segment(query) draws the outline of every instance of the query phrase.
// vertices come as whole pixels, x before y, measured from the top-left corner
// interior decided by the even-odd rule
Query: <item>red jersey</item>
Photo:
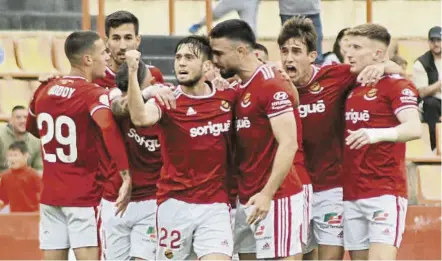
[[[343,113],[346,93],[356,83],[356,75],[351,74],[349,65],[337,64],[320,67],[312,66],[314,73],[309,83],[304,86],[298,87],[300,102],[298,109],[302,121],[303,131],[303,144],[306,158],[305,162],[310,175],[313,188],[315,192],[327,190],[338,187],[342,187],[343,183],[342,178],[342,151],[344,124]]]
[[[239,167],[238,186],[240,203],[244,204],[254,195],[262,190],[266,184],[270,176],[278,144],[273,134],[270,122],[270,118],[286,113],[293,114],[293,109],[294,99],[290,84],[282,78],[281,74],[274,71],[267,65],[263,65],[258,68],[250,79],[245,83],[240,85],[238,89],[239,97],[235,109],[237,137],[236,152],[236,160]],[[301,191],[301,185],[293,166],[287,176],[274,196],[275,199],[292,195]]]
[[[127,150],[129,159],[130,170],[132,178],[132,194],[131,201],[137,201],[155,198],[156,190],[156,184],[162,164],[161,155],[159,151],[159,143],[157,134],[154,128],[141,128],[133,126],[129,118],[118,121],[121,129]],[[118,172],[115,164],[106,150],[100,150],[100,155],[101,162],[100,166],[103,173],[108,173],[109,179],[104,181],[103,188],[103,198],[110,201],[115,201],[118,197],[118,191],[122,184],[122,180]],[[100,79],[95,80],[94,82],[106,88],[110,91],[109,95],[111,100],[114,98],[114,94],[120,95],[122,93],[116,88],[115,73],[107,66],[106,76]],[[156,82],[163,83],[164,80],[160,70],[153,66],[146,65]],[[153,152],[151,144],[157,147]],[[145,142],[145,148],[141,145]],[[140,141],[137,143],[137,136]],[[113,88],[117,92],[112,92]],[[140,140],[145,139],[145,141]]]
[[[9,204],[11,212],[37,212],[39,209],[39,201],[41,189],[41,178],[35,170],[26,166],[19,169],[9,169],[0,174],[0,198],[6,206]]]
[[[295,117],[297,126],[297,138],[298,148],[295,155],[293,164],[294,164],[296,172],[300,180],[303,185],[307,185],[312,183],[310,177],[310,176],[305,165],[305,155],[303,143],[303,130],[302,123],[298,110],[294,110]]]
[[[173,198],[191,203],[201,203],[205,204],[217,202],[228,202],[228,197],[226,189],[226,177],[229,168],[228,164],[231,156],[231,128],[233,117],[232,110],[236,94],[235,90],[231,89],[220,91],[213,88],[211,94],[206,96],[191,96],[184,93],[179,85],[175,91],[176,99],[176,110],[169,110],[159,105],[162,115],[158,125],[161,131],[160,142],[162,149],[163,166],[158,184],[157,200],[159,204],[169,198]]]
[[[359,149],[355,149],[351,150],[349,146],[344,146],[344,178],[346,182],[344,184],[344,200],[355,200],[386,195],[393,195],[407,198],[407,186],[405,158],[405,143],[383,142],[367,145]],[[375,87],[369,87],[357,86],[348,96],[345,108],[345,136],[348,136],[348,130],[356,131],[361,128],[384,128],[395,127],[401,124],[396,115],[404,109],[413,108],[418,109],[417,104],[418,92],[411,82],[397,75],[388,75],[383,77]]]
[[[104,147],[101,131],[92,118],[93,113],[101,109],[109,109],[109,100],[106,90],[94,84],[87,82],[84,78],[70,76],[51,80],[46,84],[40,86],[35,93],[30,105],[27,130],[31,131],[35,123],[42,143],[43,163],[43,188],[41,196],[41,203],[56,206],[68,206],[85,207],[98,205],[101,197],[101,190],[96,180],[99,173],[99,150]]]

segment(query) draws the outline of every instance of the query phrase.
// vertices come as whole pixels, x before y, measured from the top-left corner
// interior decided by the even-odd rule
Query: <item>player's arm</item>
[[[390,60],[388,60],[376,64],[370,65],[364,68],[359,74],[357,78],[357,81],[362,83],[363,86],[372,86],[376,84],[381,78],[385,73],[390,74],[400,74],[400,75],[405,77],[407,75],[404,71],[401,66]]]
[[[126,52],[126,61],[128,65],[129,73],[127,98],[128,100],[128,107],[132,123],[136,126],[149,126],[153,125],[159,121],[161,117],[161,108],[154,103],[148,102],[144,103],[139,84],[138,83],[138,78],[137,74],[139,61],[140,57],[140,53],[134,49],[130,51]]]
[[[38,127],[37,125],[35,111],[35,101],[38,91],[38,89],[34,94],[33,98],[30,103],[29,106],[28,111],[28,115],[26,123],[26,131],[30,133],[34,136],[38,138],[40,138],[39,135]]]

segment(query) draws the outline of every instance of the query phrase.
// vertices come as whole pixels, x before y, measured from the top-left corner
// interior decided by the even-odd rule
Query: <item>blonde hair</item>
[[[366,37],[369,39],[378,41],[384,44],[388,47],[390,44],[391,40],[391,36],[386,28],[381,25],[375,24],[363,24],[357,26],[350,29],[346,32],[346,35],[351,36],[359,36]]]

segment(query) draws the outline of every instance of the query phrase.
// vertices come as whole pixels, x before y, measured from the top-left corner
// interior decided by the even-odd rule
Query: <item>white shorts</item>
[[[383,196],[344,202],[344,233],[345,249],[350,250],[364,250],[369,248],[369,243],[382,243],[395,246],[399,248],[405,228],[406,214],[407,210],[408,200],[404,198],[391,195],[383,195]]]
[[[312,237],[311,228],[312,208],[312,204],[313,188],[311,184],[307,184],[309,185],[303,185],[303,196],[304,200],[303,209],[303,218],[301,226],[301,240],[303,249],[303,253],[308,253],[312,251],[309,247],[311,244]]]
[[[245,209],[243,204],[237,210],[235,225],[235,253],[256,253],[257,259],[270,258],[275,258],[293,256],[302,252],[301,247],[301,232],[300,232],[303,215],[303,192],[288,197],[272,200],[270,209],[265,219],[261,220],[257,225],[247,225],[247,217],[252,211],[251,207]]]
[[[332,189],[313,193],[312,202],[312,214],[311,227],[313,234],[313,236],[306,249],[312,250],[317,244],[321,245],[340,246],[344,245],[343,239],[344,235],[343,228],[343,188],[334,188]]]
[[[156,260],[182,260],[192,258],[191,254],[194,251],[199,259],[209,254],[224,254],[231,257],[233,250],[233,238],[231,225],[230,206],[225,203],[199,204],[188,203],[174,199],[169,199],[158,206],[157,213],[158,242]]]
[[[148,200],[136,202],[130,202],[123,217],[115,216],[117,209],[114,202],[108,201],[102,198],[101,209],[102,226],[103,250],[103,254],[106,260],[124,260],[135,257],[150,260],[155,260],[156,240],[156,200]]]
[[[40,204],[40,226],[39,231],[40,249],[45,250],[51,250],[88,247],[100,247],[99,228],[99,215],[97,207],[63,207]]]

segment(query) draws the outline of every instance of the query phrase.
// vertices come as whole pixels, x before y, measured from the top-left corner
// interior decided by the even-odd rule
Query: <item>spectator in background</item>
[[[40,140],[33,136],[29,134],[26,130],[26,123],[28,112],[24,106],[18,105],[13,108],[12,111],[11,117],[8,125],[0,127],[0,171],[5,171],[8,167],[7,165],[6,154],[10,145],[16,141],[24,141],[27,145],[30,157],[28,159],[28,165],[40,172],[43,170],[40,144]]]
[[[216,21],[225,15],[235,10],[238,14],[240,19],[248,23],[256,35],[257,33],[256,29],[257,25],[257,15],[259,0],[222,0],[213,8],[213,21]],[[202,26],[206,24],[206,17],[204,16],[201,21],[193,25],[189,29],[189,33],[193,34],[197,33]]]
[[[9,169],[1,173],[0,174],[0,210],[8,204],[11,212],[35,212],[39,211],[39,203],[41,187],[41,179],[39,174],[32,168],[28,167],[27,162],[30,155],[26,144],[24,141],[16,141],[10,145],[7,154],[7,160]]]
[[[323,36],[322,25],[320,15],[320,0],[279,0],[279,8],[280,12],[281,24],[283,24],[288,20],[294,16],[303,16],[312,20],[317,33],[317,51],[318,55],[315,62],[321,65],[323,61],[322,44]]]
[[[332,52],[328,52],[323,55],[324,59],[323,64],[326,65],[334,63],[338,63],[339,64],[343,63],[347,63],[345,55],[345,45],[347,41],[346,32],[351,28],[343,28],[338,34],[334,43]]]
[[[267,48],[263,45],[259,43],[256,43],[254,47],[254,50],[255,54],[260,61],[263,62],[267,62],[269,60],[269,56]]]
[[[441,73],[441,26],[436,26],[431,28],[428,34],[429,50],[417,59],[413,66],[413,81],[417,88],[418,88],[419,94],[423,101],[423,121],[429,125],[430,132],[431,148],[434,150],[436,146],[435,131],[435,126],[437,122],[440,122],[441,112],[441,79],[440,81]]]

